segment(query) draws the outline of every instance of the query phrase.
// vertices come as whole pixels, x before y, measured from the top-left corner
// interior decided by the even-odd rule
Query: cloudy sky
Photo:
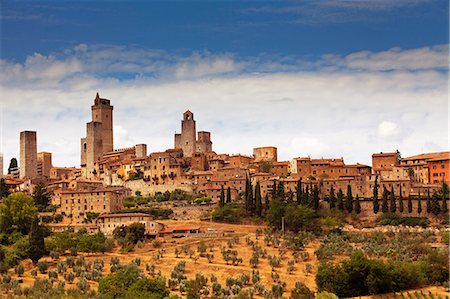
[[[85,123],[90,121],[90,107],[97,91],[114,105],[115,148],[126,147],[145,142],[151,152],[173,147],[173,132],[179,131],[182,113],[188,109],[194,112],[198,130],[211,130],[215,152],[251,154],[254,146],[277,145],[280,160],[301,156],[322,157],[343,157],[349,163],[369,163],[372,152],[401,150],[403,157],[423,152],[448,150],[448,64],[449,42],[448,1],[392,0],[319,0],[315,1],[219,1],[113,2],[1,1],[1,58],[0,62],[1,150],[5,157],[5,169],[13,156],[19,158],[19,131],[35,129],[38,133],[38,151],[51,151],[56,166],[79,166],[79,139],[85,135]]]

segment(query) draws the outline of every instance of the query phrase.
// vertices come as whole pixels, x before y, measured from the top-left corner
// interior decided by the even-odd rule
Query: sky
[[[405,156],[428,152],[448,150],[448,119],[449,1],[414,0],[216,1],[4,1],[0,2],[1,39],[0,56],[1,145],[6,169],[12,157],[19,158],[19,131],[37,130],[38,150],[52,152],[54,166],[78,166],[80,162],[80,138],[84,137],[95,94],[110,99],[114,108],[114,127],[115,149],[146,142],[149,152],[160,151],[173,147],[173,134],[180,131],[182,113],[188,109],[194,112],[198,130],[212,131],[213,150],[219,153],[251,154],[254,147],[269,145],[278,146],[279,161],[301,156],[322,157],[343,157],[347,163],[371,164],[371,153],[399,150]]]

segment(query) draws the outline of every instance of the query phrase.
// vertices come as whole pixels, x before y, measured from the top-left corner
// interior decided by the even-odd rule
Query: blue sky
[[[159,151],[172,146],[172,132],[179,129],[179,120],[183,111],[189,108],[195,112],[199,128],[212,131],[215,151],[250,154],[252,147],[268,144],[278,145],[281,159],[289,159],[298,156],[342,156],[351,162],[370,163],[371,152],[400,149],[406,156],[425,151],[447,150],[448,146],[448,105],[447,98],[449,15],[448,1],[406,0],[391,1],[387,0],[325,0],[321,1],[195,1],[1,1],[1,66],[3,70],[0,78],[3,110],[2,125],[3,129],[2,148],[6,160],[18,155],[18,137],[21,130],[38,130],[39,149],[54,152],[55,165],[77,165],[79,161],[79,140],[84,134],[84,125],[89,119],[89,107],[97,91],[115,104],[116,148],[143,142],[148,143],[151,151]],[[23,105],[31,108],[24,111]]]

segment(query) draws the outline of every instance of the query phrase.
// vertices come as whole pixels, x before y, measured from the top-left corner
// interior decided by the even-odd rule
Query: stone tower
[[[196,144],[196,152],[207,152],[212,151],[212,144],[210,136],[211,135],[210,132],[204,131],[199,131],[198,134],[198,138]]]
[[[110,100],[100,98],[98,92],[94,101],[94,105],[91,106],[92,114],[92,122],[98,122],[102,124],[102,129],[101,136],[102,134],[103,153],[109,152],[113,151],[113,106],[110,105]]]
[[[92,112],[92,121],[86,124],[86,137],[81,139],[81,166],[86,168],[86,178],[93,178],[95,175],[94,170],[94,166],[97,161],[100,160],[105,153],[113,151],[113,106],[110,105],[110,100],[100,98],[98,92],[91,108]]]
[[[33,179],[37,177],[37,137],[35,131],[24,131],[20,133],[20,178],[26,178]]]
[[[185,157],[192,157],[192,156],[196,150],[196,124],[193,113],[188,110],[183,114],[183,116],[180,141],[182,150]]]

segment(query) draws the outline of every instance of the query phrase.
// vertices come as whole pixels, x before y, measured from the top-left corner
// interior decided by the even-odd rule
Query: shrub
[[[380,225],[388,225],[397,226],[401,225],[408,226],[419,226],[425,228],[429,225],[429,220],[425,217],[402,217],[396,214],[388,213],[383,213],[382,216],[377,219]]]
[[[117,272],[100,279],[98,289],[99,293],[108,298],[145,298],[149,297],[153,299],[161,299],[169,295],[169,293],[165,287],[164,282],[156,279],[152,280],[146,278],[142,272],[134,264],[130,264],[117,271]]]
[[[313,293],[311,291],[304,283],[300,282],[296,282],[295,284],[295,288],[292,289],[291,294],[291,299],[313,299],[314,297]]]
[[[240,204],[236,203],[231,203],[219,208],[212,212],[212,217],[214,221],[230,223],[236,223],[240,222],[243,217],[245,217],[245,209]]]
[[[349,297],[369,295],[384,293],[401,291],[402,290],[419,286],[422,281],[422,277],[418,264],[408,263],[391,262],[385,263],[378,260],[371,260],[365,257],[362,252],[356,251],[351,256],[349,260],[343,260],[339,265],[334,265],[327,263],[321,263],[319,266],[316,281],[319,291],[326,291],[334,293],[340,297]]]
[[[37,263],[38,270],[43,274],[45,274],[48,269],[48,265],[47,262],[43,261],[41,261]]]

